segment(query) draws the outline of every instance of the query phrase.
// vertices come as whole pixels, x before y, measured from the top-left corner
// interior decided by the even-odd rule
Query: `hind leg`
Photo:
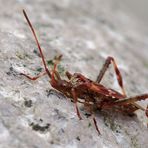
[[[113,64],[117,79],[118,83],[121,88],[122,92],[123,95],[126,96],[125,89],[124,89],[122,77],[118,67],[113,57],[107,57],[107,58],[98,76],[96,80],[97,83],[100,83],[105,73],[109,67],[109,66],[111,63],[112,61]]]
[[[135,101],[139,101],[143,100],[148,99],[148,94],[144,94],[136,96],[123,99],[118,100],[113,103],[115,105],[121,105],[137,102]]]
[[[105,62],[97,78],[96,82],[99,83],[100,83],[104,75],[112,61],[114,68],[115,72],[118,82],[119,86],[120,86],[122,91],[122,95],[126,97],[125,89],[124,89],[122,77],[118,67],[113,57],[108,57]],[[130,102],[139,109],[143,110],[143,107],[142,107],[136,103],[134,102]]]
[[[123,99],[118,100],[114,102],[106,104],[103,105],[103,108],[111,108],[115,106],[119,106],[127,108],[126,107],[126,105],[128,110],[128,105],[131,105],[137,101],[145,100],[148,99],[148,94],[142,94],[142,95],[131,97]],[[144,111],[146,111],[146,114],[148,118],[148,106],[146,110],[141,107],[140,109]],[[130,110],[126,112],[130,114],[136,110],[134,109],[130,108]]]

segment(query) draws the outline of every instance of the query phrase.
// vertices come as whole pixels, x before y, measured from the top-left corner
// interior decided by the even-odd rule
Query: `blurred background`
[[[145,29],[145,31],[148,31],[148,26],[147,28],[148,22],[148,1],[146,0],[114,0],[115,2],[119,4],[121,8],[123,8],[126,12],[127,10],[129,15],[134,17],[140,21],[137,23],[141,23],[141,25],[143,25]]]

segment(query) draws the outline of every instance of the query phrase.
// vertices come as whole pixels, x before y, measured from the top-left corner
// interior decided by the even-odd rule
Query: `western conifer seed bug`
[[[105,62],[95,82],[87,78],[81,74],[80,73],[76,73],[72,74],[68,71],[65,73],[67,77],[67,80],[62,79],[57,69],[57,65],[58,65],[62,57],[62,55],[58,56],[55,61],[53,69],[51,70],[48,69],[45,60],[40,44],[37,38],[36,33],[25,11],[23,9],[23,13],[32,32],[35,39],[36,44],[37,44],[44,68],[44,72],[34,77],[30,77],[30,76],[23,73],[20,74],[23,75],[29,79],[31,80],[35,80],[39,78],[44,75],[48,75],[50,79],[50,83],[53,88],[59,91],[72,100],[74,103],[77,115],[79,119],[82,119],[77,104],[78,102],[83,104],[87,111],[89,111],[93,118],[94,124],[99,135],[100,133],[94,114],[95,110],[97,109],[101,110],[102,109],[109,109],[114,108],[118,111],[125,112],[123,113],[131,114],[137,110],[140,109],[146,112],[146,116],[148,117],[148,106],[146,110],[135,102],[137,101],[144,100],[148,98],[148,93],[131,97],[127,97],[123,86],[123,83],[121,74],[113,57],[108,57]],[[100,83],[106,71],[111,63],[112,63],[114,68],[118,83],[121,88],[122,92],[123,93],[120,93],[112,89],[108,88],[107,88],[101,84]]]

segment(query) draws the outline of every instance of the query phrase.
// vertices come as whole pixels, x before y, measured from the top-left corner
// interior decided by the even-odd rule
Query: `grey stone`
[[[74,105],[71,101],[60,93],[56,91],[51,87],[47,76],[41,78],[33,82],[19,75],[20,71],[31,75],[35,75],[44,68],[38,53],[37,47],[21,10],[25,9],[37,33],[47,61],[53,59],[55,55],[63,54],[63,58],[60,64],[62,68],[72,72],[79,72],[91,79],[95,80],[107,56],[113,56],[116,60],[123,76],[124,84],[128,96],[132,96],[148,92],[148,53],[147,34],[141,26],[137,19],[129,16],[127,12],[114,0],[53,0],[34,0],[30,1],[26,0],[15,0],[7,1],[1,0],[0,5],[0,79],[0,147],[3,148],[56,148],[112,148],[148,148],[148,131],[146,125],[146,120],[145,113],[141,111],[136,112],[137,116],[131,117],[119,113],[104,111],[100,112],[96,112],[96,119],[102,135],[98,136],[91,118],[85,116],[86,112],[81,105],[80,108],[83,120],[79,120],[75,112]],[[107,87],[110,87],[119,91],[112,66],[103,79],[102,83]],[[145,108],[148,101],[143,101],[139,103]]]

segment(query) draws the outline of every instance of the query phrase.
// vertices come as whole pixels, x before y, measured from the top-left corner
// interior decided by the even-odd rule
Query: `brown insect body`
[[[108,57],[105,62],[98,76],[96,81],[93,81],[78,73],[71,74],[70,72],[66,71],[67,80],[62,80],[56,68],[61,59],[62,56],[57,57],[52,71],[49,71],[46,64],[44,56],[35,32],[31,23],[25,11],[23,9],[23,13],[29,25],[34,37],[38,47],[42,61],[44,66],[45,72],[42,73],[35,77],[31,77],[23,73],[20,74],[23,75],[28,78],[32,80],[35,80],[42,76],[46,74],[48,75],[50,79],[50,83],[52,87],[61,92],[69,98],[74,102],[77,114],[80,120],[81,119],[82,119],[78,109],[77,102],[82,103],[88,112],[89,111],[91,115],[92,113],[94,123],[97,131],[100,134],[95,117],[94,116],[94,111],[97,109],[110,109],[114,108],[118,111],[128,113],[126,114],[131,114],[138,109],[140,109],[146,111],[146,115],[148,116],[148,106],[146,110],[142,107],[135,103],[137,101],[144,100],[148,98],[148,94],[147,93],[145,94],[133,97],[127,98],[123,85],[121,74],[113,57]],[[100,83],[106,71],[111,63],[113,64],[118,83],[121,88],[122,92],[123,93],[120,93],[114,90],[109,88],[109,89],[102,85]]]
[[[112,98],[116,99],[123,98],[125,97],[116,91],[112,89],[109,89],[100,84],[96,83],[80,74],[76,73],[74,73],[74,75],[72,77],[74,82],[70,82],[71,84],[76,90],[78,98],[83,98],[84,95],[85,97],[85,95],[89,97],[89,98],[93,97],[91,98],[97,98],[97,100],[95,99],[93,99],[97,102],[101,102],[101,98],[105,100],[109,98],[109,99]]]
[[[71,77],[72,81],[61,80],[57,80],[56,83],[52,83],[52,80],[51,83],[52,87],[66,95],[67,97],[72,98],[73,98],[73,96],[71,92],[68,90],[72,90],[70,89],[74,88],[77,94],[78,102],[84,103],[86,101],[90,104],[95,106],[99,109],[108,109],[109,107],[110,106],[106,104],[110,104],[113,103],[116,101],[120,99],[124,99],[125,97],[125,96],[118,92],[112,89],[106,88],[106,87],[91,80],[78,73],[74,73]],[[131,105],[133,104],[128,104],[128,108],[127,105],[123,105],[122,110],[123,112],[123,109],[126,113],[127,108],[129,111],[130,107],[132,109],[135,107],[135,110],[138,109],[136,106]],[[117,110],[118,108],[118,106],[114,106],[116,107]],[[120,111],[121,109],[121,105],[119,109]]]

